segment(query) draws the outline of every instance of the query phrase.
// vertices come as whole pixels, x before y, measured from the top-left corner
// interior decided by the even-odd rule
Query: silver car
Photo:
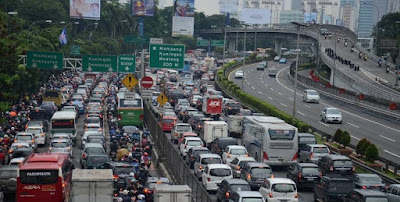
[[[72,158],[72,152],[73,148],[71,143],[66,139],[55,139],[50,142],[49,151],[51,153],[68,153]]]
[[[321,121],[328,123],[337,123],[341,124],[342,122],[342,115],[340,111],[336,108],[332,107],[325,107],[322,111],[320,117],[321,117]]]
[[[399,202],[400,200],[400,184],[393,184],[391,185],[387,188],[386,188],[385,192],[388,197],[389,201],[390,202]]]
[[[300,156],[299,159],[300,163],[304,162],[305,163],[317,163],[319,159],[326,155],[328,155],[330,154],[330,150],[329,149],[326,145],[320,144],[307,144],[304,149],[305,150],[300,151],[299,156]]]
[[[217,154],[208,153],[204,153],[202,154],[198,154],[196,157],[196,159],[194,165],[194,172],[196,176],[197,176],[200,181],[201,178],[203,173],[203,169],[204,169],[206,165],[211,164],[222,164],[222,160],[220,156]]]

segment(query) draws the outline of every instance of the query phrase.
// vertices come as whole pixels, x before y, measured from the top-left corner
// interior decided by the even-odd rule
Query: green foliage
[[[337,130],[334,135],[333,140],[337,142],[340,142],[341,137],[342,137],[343,132],[340,128],[338,129]]]
[[[340,142],[339,140],[340,144],[341,144],[345,147],[349,145],[351,141],[351,137],[349,133],[346,131],[344,131],[341,136],[340,138]]]
[[[368,161],[373,162],[379,158],[379,152],[376,146],[374,145],[376,144],[370,144],[366,150],[365,155]]]
[[[365,153],[367,149],[371,143],[365,138],[364,138],[360,141],[359,141],[356,147],[356,151],[358,154],[365,155]]]

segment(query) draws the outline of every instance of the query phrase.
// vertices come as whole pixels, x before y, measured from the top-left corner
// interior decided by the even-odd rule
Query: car
[[[181,156],[183,156],[184,160],[187,154],[188,149],[192,148],[190,147],[200,146],[204,146],[203,141],[198,137],[186,137],[182,142],[180,146],[180,150]]]
[[[279,61],[280,64],[286,64],[286,59],[285,58],[281,58]]]
[[[389,202],[396,202],[400,201],[400,184],[392,184],[388,186],[384,191],[384,193],[388,196]]]
[[[222,155],[222,159],[224,163],[229,164],[235,157],[244,156],[248,156],[248,154],[247,150],[244,146],[238,145],[228,145],[225,149]]]
[[[44,132],[42,127],[28,127],[26,130],[26,132],[31,133],[34,135],[35,139],[35,143],[38,145],[42,145],[42,146],[46,144],[47,140],[46,133]]]
[[[256,69],[256,70],[260,70],[264,71],[265,67],[263,64],[257,64]]]
[[[354,185],[351,179],[347,177],[340,175],[330,175],[326,176],[323,176],[319,182],[314,185],[314,200],[317,201],[344,201],[348,194],[350,194],[354,188]]]
[[[82,165],[82,169],[97,169],[102,168],[104,164],[110,161],[108,155],[106,154],[88,154],[85,160]]]
[[[356,189],[370,189],[383,190],[385,187],[385,185],[381,177],[378,176],[380,175],[374,174],[364,174],[358,173],[360,174],[355,173],[357,174],[352,175],[353,182],[355,186]]]
[[[188,164],[190,169],[193,169],[195,160],[197,154],[208,153],[210,153],[209,149],[206,147],[193,147],[188,150],[187,157],[185,159],[186,164]]]
[[[185,140],[186,137],[198,137],[198,135],[197,134],[192,132],[193,133],[183,133],[181,137],[181,138],[178,139],[178,145],[180,148],[181,143]]]
[[[98,117],[87,117],[85,120],[85,126],[86,128],[87,124],[93,123],[97,123],[101,125],[102,127],[102,122],[100,118]]]
[[[307,144],[304,150],[302,150],[299,154],[299,159],[298,157],[299,162],[313,163],[317,163],[319,159],[321,159],[323,156],[331,154],[329,149],[326,145],[322,144]]]
[[[192,132],[192,128],[191,128],[190,124],[184,123],[176,123],[172,131],[171,132],[171,141],[172,141],[176,144],[178,143],[178,139],[180,138],[182,134],[188,132]]]
[[[223,109],[224,113],[226,116],[233,115],[237,114],[241,108],[241,105],[237,102],[228,102],[224,105]]]
[[[236,70],[235,74],[235,78],[238,79],[240,78],[241,80],[244,76],[243,70]]]
[[[312,163],[294,163],[288,167],[287,176],[287,177],[295,182],[298,189],[303,188],[314,188],[314,184],[320,181],[322,174],[319,169],[317,165]]]
[[[276,77],[277,72],[276,68],[271,68],[273,67],[269,68],[268,69],[268,73],[269,77]]]
[[[74,146],[74,140],[73,142],[68,133],[54,133],[52,139],[52,140],[63,139],[68,140],[71,144],[72,145]]]
[[[166,185],[171,184],[169,178],[165,177],[148,177],[147,182],[146,180],[145,186],[144,193],[146,201],[154,201],[154,197],[155,185],[160,184],[164,184]]]
[[[19,158],[15,158],[11,159],[9,165],[20,165],[25,159],[25,157],[17,157]]]
[[[82,137],[81,148],[83,149],[85,146],[88,136],[99,136],[103,137],[103,136],[100,132],[96,131],[85,131]]]
[[[355,172],[355,168],[351,160],[346,156],[342,155],[330,154],[331,155],[326,155],[321,158],[318,162],[317,164],[321,171],[323,175],[330,174],[338,173],[344,175],[351,175]]]
[[[342,122],[342,115],[340,111],[336,108],[332,107],[326,107],[321,111],[320,118],[321,116],[321,121],[327,123],[337,123],[341,124]]]
[[[232,192],[237,191],[251,191],[251,189],[249,185],[245,180],[239,179],[224,179],[219,185],[216,193],[217,201],[226,201],[230,199],[230,196]]]
[[[104,148],[106,148],[106,141],[103,136],[88,136],[86,144],[87,143],[98,143],[102,145],[103,145]]]
[[[111,169],[115,179],[119,178],[123,178],[126,177],[132,173],[132,172],[135,173],[136,171],[134,166],[128,163],[122,162],[107,162],[101,167],[104,169]]]
[[[11,159],[12,159],[12,155],[14,151],[18,148],[32,148],[32,147],[31,143],[27,142],[14,142],[16,143],[12,143],[9,150],[8,151],[8,158]]]
[[[47,121],[39,120],[32,120],[34,121],[30,121],[25,125],[25,129],[29,127],[34,127],[43,128],[43,131],[46,132],[48,127]]]
[[[192,129],[192,130],[196,130],[197,127],[199,123],[202,118],[207,118],[203,115],[205,114],[199,113],[198,114],[194,114],[188,119],[188,123],[191,125]]]
[[[219,184],[225,179],[232,179],[233,177],[232,172],[229,166],[225,164],[208,164],[204,169],[202,177],[202,181],[204,188],[208,191],[217,191]]]
[[[235,157],[229,164],[233,172],[233,174],[235,178],[239,178],[240,176],[241,168],[242,170],[243,166],[249,162],[256,162],[256,161],[253,157],[243,156],[237,156],[239,157]]]
[[[210,144],[210,151],[219,155],[222,155],[223,152],[228,145],[238,145],[237,141],[235,138],[231,137],[221,137],[214,139]]]
[[[388,198],[388,196],[380,191],[376,190],[356,189],[354,189],[347,197],[344,201],[347,202],[386,202],[390,201]]]
[[[303,102],[310,103],[310,102],[319,103],[320,99],[319,93],[315,90],[308,89],[304,90],[303,95]]]
[[[298,201],[298,197],[297,188],[295,183],[293,180],[286,178],[267,178],[263,183],[259,190],[259,191],[266,201],[271,202],[279,202],[283,201],[290,202],[296,202]]]
[[[50,143],[49,147],[49,151],[52,152],[63,152],[68,153],[72,158],[73,147],[71,143],[68,139],[53,139]]]
[[[0,167],[0,174],[1,172],[0,179],[0,185],[2,188],[2,192],[5,194],[15,194],[17,187],[17,182],[18,170],[19,166],[17,165],[4,165]]]
[[[308,133],[299,133],[298,136],[298,153],[299,153],[306,148],[307,144],[317,144],[317,141],[315,135]]]
[[[211,164],[221,164],[222,162],[222,160],[220,156],[216,154],[208,153],[202,153],[196,155],[194,165],[194,172],[196,177],[200,180],[203,173],[203,170],[206,165]]]
[[[255,191],[259,189],[265,179],[269,178],[274,177],[271,167],[266,163],[262,162],[247,162],[242,168],[240,175],[240,178],[247,181],[250,185],[251,189]]]
[[[274,61],[278,62],[281,58],[279,57],[281,56],[275,56],[274,59]]]
[[[84,166],[83,165],[87,159],[88,155],[95,154],[101,155],[106,154],[106,152],[104,148],[101,144],[97,143],[86,143],[84,149],[80,152],[82,153],[80,161],[82,166]]]
[[[32,133],[24,132],[20,132],[18,133],[17,133],[14,139],[15,144],[16,143],[23,142],[30,143],[31,147],[35,150],[37,149],[37,145],[35,141],[35,137]]]

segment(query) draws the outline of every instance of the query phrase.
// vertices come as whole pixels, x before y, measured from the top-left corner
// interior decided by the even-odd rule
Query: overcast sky
[[[218,0],[195,0],[195,4],[196,12],[204,12],[206,16],[207,15],[219,14],[219,7]],[[168,2],[168,5],[165,6],[172,6],[173,4],[173,0],[169,0],[165,1]]]

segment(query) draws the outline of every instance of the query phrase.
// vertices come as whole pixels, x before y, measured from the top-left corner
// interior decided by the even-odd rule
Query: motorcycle
[[[338,38],[337,40],[338,44],[340,42],[340,38]]]
[[[346,42],[345,41],[344,46],[347,47],[348,43]]]
[[[351,52],[354,52],[354,46],[351,47]]]

